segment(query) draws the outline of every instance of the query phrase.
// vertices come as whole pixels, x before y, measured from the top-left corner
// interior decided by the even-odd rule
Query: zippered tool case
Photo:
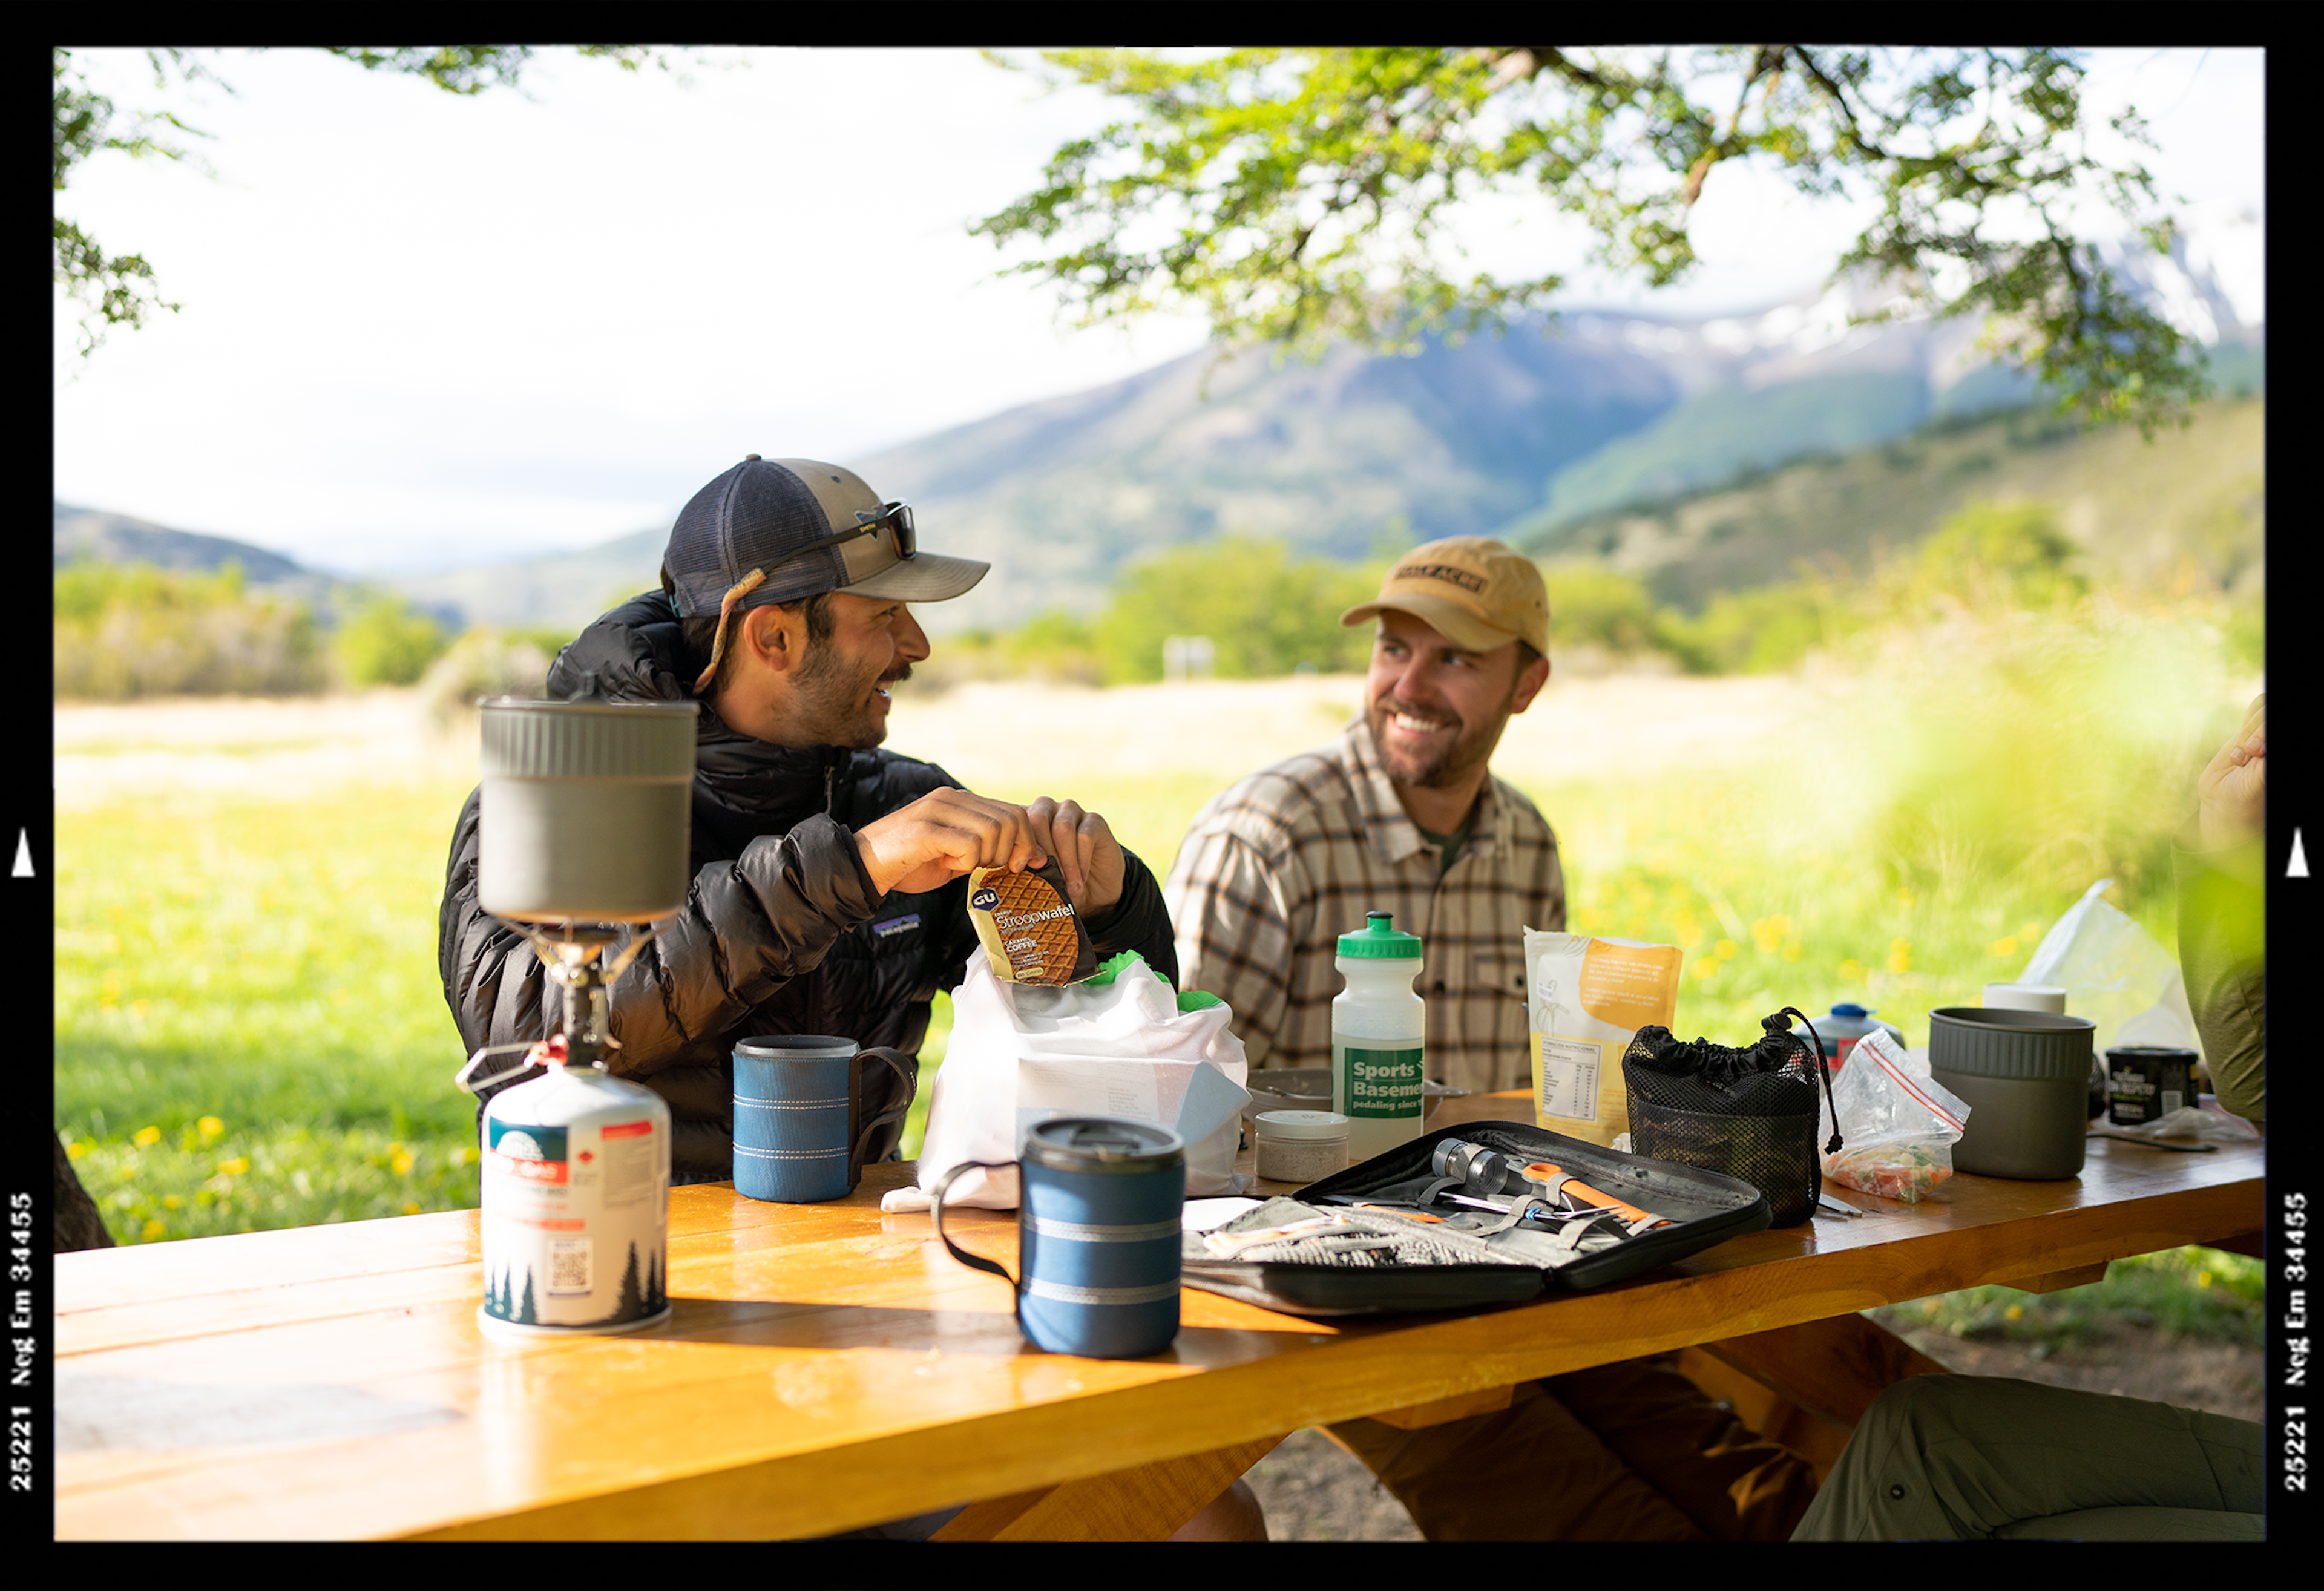
[[[1210,1231],[1185,1233],[1182,1246],[1182,1280],[1191,1285],[1279,1311],[1312,1316],[1417,1312],[1522,1301],[1546,1292],[1581,1292],[1628,1278],[1772,1224],[1772,1207],[1757,1189],[1736,1177],[1609,1149],[1519,1122],[1488,1120],[1440,1128],[1287,1195],[1269,1199]]]

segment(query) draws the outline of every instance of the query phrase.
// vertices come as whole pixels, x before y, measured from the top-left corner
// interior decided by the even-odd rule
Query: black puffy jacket
[[[731,1176],[731,1052],[738,1038],[764,1034],[831,1034],[916,1055],[928,1027],[933,995],[957,987],[976,939],[966,915],[964,878],[927,894],[875,894],[853,842],[852,829],[955,782],[936,766],[882,750],[782,748],[740,734],[702,704],[690,824],[694,878],[687,904],[613,982],[610,1001],[611,1070],[660,1092],[673,1113],[673,1175],[683,1182]],[[562,998],[526,940],[478,906],[479,792],[472,792],[456,823],[439,917],[439,964],[446,998],[467,1049],[540,1038],[562,1021]],[[601,693],[620,699],[687,701],[674,611],[659,591],[636,598],[598,621],[562,651],[547,680],[549,696],[569,696],[594,673]],[[1135,856],[1127,856],[1123,894],[1115,907],[1087,924],[1101,958],[1130,948],[1175,981],[1176,966],[1171,925],[1154,876]],[[610,965],[635,932],[627,928],[603,956]],[[486,1095],[540,1074],[533,1068],[502,1080]]]

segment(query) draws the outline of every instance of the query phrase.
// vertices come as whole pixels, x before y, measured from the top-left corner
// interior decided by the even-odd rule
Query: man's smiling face
[[[804,743],[836,745],[869,750],[887,738],[890,685],[909,676],[911,665],[929,656],[928,640],[904,602],[849,595],[843,592],[830,594],[833,630],[829,637],[812,645],[795,681],[794,722]]]
[[[1367,720],[1383,764],[1396,784],[1432,788],[1457,786],[1489,762],[1508,717],[1526,704],[1516,701],[1520,685],[1517,645],[1513,641],[1482,654],[1462,648],[1420,619],[1395,610],[1380,612],[1367,682]]]

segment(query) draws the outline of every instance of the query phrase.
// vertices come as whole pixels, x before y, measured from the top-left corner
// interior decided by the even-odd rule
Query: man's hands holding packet
[[[947,787],[932,793],[854,832],[858,850],[873,884],[881,893],[929,891],[978,867],[1037,868],[1054,856],[1064,872],[1071,904],[1084,915],[1105,910],[1119,901],[1124,884],[1123,855],[1104,818],[1069,800],[1062,803],[1045,796],[1024,806]]]

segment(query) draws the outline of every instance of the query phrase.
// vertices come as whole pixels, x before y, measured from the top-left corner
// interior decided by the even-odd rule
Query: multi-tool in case
[[[1759,1190],[1737,1177],[1609,1149],[1517,1122],[1490,1120],[1441,1128],[1183,1239],[1182,1274],[1185,1283],[1275,1310],[1314,1316],[1423,1311],[1521,1301],[1547,1291],[1582,1291],[1622,1280],[1772,1223],[1772,1208]]]

